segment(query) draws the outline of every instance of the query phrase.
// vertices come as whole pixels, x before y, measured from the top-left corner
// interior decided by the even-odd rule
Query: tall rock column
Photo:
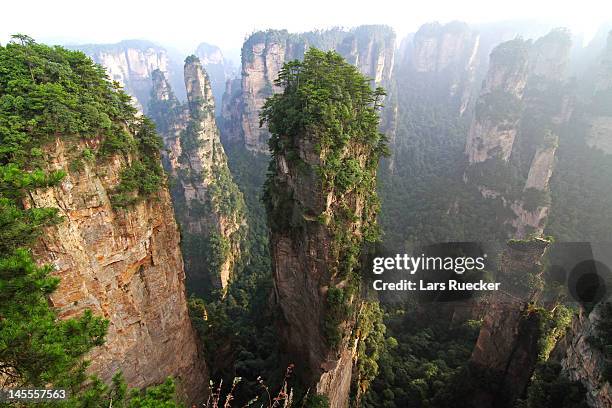
[[[347,407],[357,340],[352,334],[361,302],[359,296],[360,276],[358,262],[364,243],[376,239],[378,202],[376,195],[376,169],[381,155],[385,149],[384,140],[379,133],[377,112],[381,96],[371,91],[368,81],[336,53],[326,53],[312,49],[307,52],[303,63],[293,63],[281,73],[284,92],[269,99],[264,108],[262,117],[271,130],[272,161],[265,196],[268,214],[276,302],[281,312],[279,325],[283,347],[289,362],[295,363],[297,373],[305,385],[328,397],[331,407]],[[329,95],[322,100],[315,97],[320,94]]]
[[[566,340],[567,349],[566,354],[562,361],[563,370],[571,380],[576,380],[581,382],[587,390],[587,399],[590,405],[595,408],[602,408],[612,406],[612,385],[605,379],[604,374],[606,362],[605,350],[595,347],[596,339],[599,334],[597,330],[597,324],[601,318],[606,307],[610,311],[610,305],[602,303],[589,313],[582,309],[574,319]]]
[[[563,80],[567,66],[571,44],[569,34],[565,29],[554,30],[534,43],[518,39],[504,43],[495,48],[491,54],[489,70],[476,105],[465,148],[468,161],[465,180],[476,184],[485,199],[499,200],[508,211],[499,221],[514,229],[513,236],[523,237],[533,233],[542,233],[550,207],[549,190],[549,180],[552,175],[558,140],[559,128],[568,121],[572,110],[572,103]]]
[[[472,399],[474,407],[485,408],[494,408],[513,407],[515,402],[524,392],[540,355],[541,339],[546,333],[542,332],[543,309],[535,307],[542,288],[530,287],[530,283],[539,280],[543,274],[542,259],[549,244],[548,240],[536,239],[530,241],[510,241],[501,253],[498,279],[505,291],[490,296],[486,303],[486,310],[480,332],[470,360],[471,371],[476,373],[474,382],[476,386]],[[486,383],[481,378],[487,378]]]
[[[183,247],[189,286],[197,293],[205,294],[214,289],[225,289],[240,259],[246,227],[243,197],[231,177],[215,120],[213,95],[209,80],[198,59],[194,56],[187,58],[185,66],[185,84],[188,100],[186,104],[179,104],[162,72],[155,72],[150,112],[160,131],[165,145],[164,164],[171,175],[174,183],[171,191],[177,218],[182,229]]]

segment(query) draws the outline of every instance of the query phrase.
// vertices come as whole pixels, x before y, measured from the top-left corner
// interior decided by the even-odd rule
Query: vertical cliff
[[[223,123],[241,122],[241,129],[223,128],[224,137],[228,140],[242,139],[248,150],[259,152],[268,152],[267,142],[270,136],[269,131],[264,127],[259,127],[259,113],[266,99],[280,90],[274,83],[284,62],[296,59],[302,59],[306,50],[311,47],[327,50],[335,49],[350,62],[359,68],[361,72],[371,78],[375,85],[386,85],[390,78],[394,63],[395,36],[392,30],[385,26],[360,26],[348,32],[336,29],[298,34],[292,34],[285,31],[270,30],[253,34],[245,42],[242,49],[241,89],[238,93],[232,85],[232,91],[238,101],[230,101],[227,95],[228,101],[223,104],[239,107],[231,112],[232,119]]]
[[[12,169],[13,179],[20,174],[46,179],[51,174],[59,175],[54,183],[31,183],[27,189],[13,188],[23,209],[43,208],[56,210],[59,217],[56,224],[47,226],[32,248],[35,259],[41,264],[51,264],[60,283],[49,299],[61,318],[71,318],[89,310],[109,321],[106,342],[89,353],[90,370],[108,383],[117,371],[122,371],[129,386],[141,387],[163,382],[168,375],[178,378],[180,391],[190,401],[200,401],[207,393],[207,370],[197,348],[198,343],[188,315],[179,234],[160,160],[160,142],[151,122],[136,114],[129,97],[106,80],[97,66],[81,53],[24,42],[3,52],[3,79],[0,84],[3,95],[24,98],[44,94],[43,89],[51,89],[42,105],[30,104],[12,112],[12,118],[21,118],[11,130],[21,134],[10,150],[3,149],[2,170]],[[6,81],[19,77],[29,86],[22,88],[6,88]],[[12,108],[4,104],[1,114],[3,121]],[[2,176],[3,204],[8,179]],[[62,106],[60,111],[49,110],[48,106]],[[37,67],[36,72],[22,69]]]
[[[167,151],[164,156],[164,165],[170,173],[173,181],[172,194],[176,215],[182,229],[183,249],[190,286],[198,293],[206,293],[213,289],[225,289],[240,259],[246,226],[242,194],[232,180],[214,116],[214,101],[210,82],[197,57],[189,57],[186,61],[184,70],[185,84],[188,102],[181,105],[174,96],[171,89],[162,72],[154,72],[152,99],[150,112],[160,131]]]
[[[378,131],[377,111],[381,96],[373,93],[367,80],[335,53],[325,53],[312,49],[307,52],[303,63],[294,63],[281,73],[282,93],[276,95],[265,104],[262,117],[272,131],[272,158],[265,196],[269,220],[275,296],[281,315],[278,323],[285,354],[295,365],[302,382],[320,394],[328,396],[331,407],[347,407],[354,360],[357,355],[357,337],[353,332],[361,302],[359,298],[359,258],[365,242],[375,240],[377,235],[376,218],[378,207],[376,193],[376,168],[385,144]],[[329,96],[322,100],[315,97],[319,92]]]
[[[575,317],[565,342],[566,351],[562,363],[563,370],[571,380],[580,381],[587,390],[587,399],[591,407],[598,408],[608,407],[612,405],[612,388],[609,382],[603,379],[606,362],[605,350],[601,350],[594,345],[596,337],[602,334],[597,331],[597,323],[602,317],[602,312],[606,305],[601,304],[590,313],[583,310]]]
[[[425,92],[431,92],[435,89],[452,102],[453,107],[460,115],[464,113],[469,103],[477,66],[477,57],[479,50],[479,34],[470,28],[467,24],[459,22],[452,22],[443,26],[437,23],[426,24],[420,28],[414,36],[405,61],[412,69],[403,75],[410,75],[416,81],[425,81],[432,87]]]
[[[525,236],[534,232],[542,233],[549,210],[549,181],[552,174],[560,127],[568,122],[572,107],[572,102],[564,82],[571,44],[569,33],[564,30],[555,30],[533,43],[517,39],[502,44],[495,48],[491,54],[489,70],[484,82],[468,135],[465,151],[469,163],[464,179],[477,185],[485,199],[499,201],[501,206],[511,210],[512,215],[503,217],[500,221],[512,226],[516,236]]]
[[[474,392],[470,399],[474,407],[483,408],[493,408],[514,407],[515,401],[523,395],[538,361],[546,360],[554,344],[564,333],[564,328],[555,323],[555,319],[561,320],[568,319],[563,308],[549,310],[537,305],[542,292],[543,256],[550,243],[540,238],[528,241],[510,241],[501,253],[499,271],[496,280],[505,289],[488,297],[481,329],[470,359],[470,373],[472,377]]]
[[[126,209],[114,208],[109,197],[120,182],[122,169],[132,160],[118,155],[92,163],[85,163],[79,171],[71,170],[71,162],[76,152],[98,151],[99,141],[72,143],[59,138],[46,147],[49,169],[67,171],[67,176],[59,187],[32,192],[27,203],[32,206],[57,208],[64,219],[62,223],[46,231],[35,251],[41,262],[53,264],[61,281],[60,287],[51,297],[52,304],[59,309],[60,318],[74,317],[87,308],[111,321],[106,343],[90,352],[91,370],[108,382],[117,371],[122,371],[129,386],[140,387],[163,382],[167,376],[176,376],[182,389],[193,402],[206,394],[207,371],[197,349],[197,340],[187,312],[183,264],[180,248],[180,238],[168,192],[164,189],[148,199]]]

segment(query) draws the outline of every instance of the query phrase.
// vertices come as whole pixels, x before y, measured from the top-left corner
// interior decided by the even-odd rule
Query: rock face
[[[433,86],[445,88],[440,90],[453,100],[459,114],[463,114],[467,107],[469,102],[476,69],[480,40],[479,34],[468,27],[467,23],[453,22],[443,26],[438,23],[434,23],[423,25],[414,36],[411,46],[407,55],[407,62],[415,72],[408,74],[422,81],[424,77],[430,80]]]
[[[91,57],[93,61],[103,66],[107,71],[109,78],[120,83],[128,94],[135,98],[134,103],[139,110],[146,113],[151,93],[153,71],[160,70],[168,78],[175,78],[176,68],[165,49],[155,44],[146,41],[134,40],[128,40],[115,44],[92,44],[73,47],[82,51]]]
[[[470,164],[482,162],[496,155],[504,161],[509,160],[516,135],[520,116],[520,102],[527,82],[528,70],[528,44],[518,39],[501,45],[492,52],[489,71],[483,83],[481,94],[476,110],[476,115],[469,132],[466,147],[466,153]]]
[[[324,50],[335,49],[348,61],[359,68],[361,72],[371,78],[374,85],[385,85],[390,79],[394,63],[395,35],[388,26],[361,26],[349,31],[336,29],[298,34],[291,34],[286,31],[269,30],[252,34],[245,42],[242,49],[241,85],[239,92],[234,82],[226,89],[232,93],[225,93],[223,105],[232,108],[222,112],[223,120],[222,131],[224,139],[230,141],[242,140],[247,149],[254,152],[268,152],[268,140],[270,136],[267,128],[259,126],[259,113],[266,99],[279,90],[274,84],[283,63],[295,59],[302,59],[305,51],[311,46]],[[240,129],[235,128],[231,123],[241,123]]]
[[[539,327],[540,317],[537,312],[529,310],[529,303],[537,299],[538,292],[531,292],[513,282],[520,280],[527,281],[530,275],[537,276],[543,273],[541,259],[549,243],[539,239],[526,242],[510,242],[502,254],[499,280],[506,290],[497,294],[487,302],[486,311],[478,338],[470,360],[471,370],[481,371],[492,382],[482,389],[477,389],[472,400],[475,407],[484,408],[494,408],[513,407],[516,399],[521,396],[527,385],[537,362],[539,352],[538,341],[541,335]]]
[[[582,309],[580,314],[574,318],[571,328],[565,341],[567,350],[565,358],[562,361],[563,370],[571,380],[579,381],[584,385],[587,390],[587,400],[590,406],[594,408],[603,408],[612,406],[612,388],[608,382],[602,380],[602,376],[604,368],[605,357],[601,351],[592,346],[589,340],[595,334],[595,322],[598,321],[601,315],[601,305],[588,314]]]
[[[517,39],[502,44],[495,48],[491,54],[489,69],[476,105],[465,148],[468,164],[464,179],[477,184],[484,197],[502,201],[502,205],[515,214],[504,221],[514,227],[516,236],[523,237],[531,233],[542,233],[549,208],[547,196],[549,192],[548,184],[553,172],[559,130],[569,119],[573,107],[563,81],[568,62],[571,43],[568,31],[559,29],[554,31],[532,43]]]
[[[210,82],[197,57],[188,57],[184,68],[185,84],[188,102],[184,104],[179,103],[161,71],[156,71],[153,76],[154,83],[150,110],[152,118],[157,124],[167,150],[163,158],[164,165],[171,175],[174,185],[171,190],[177,219],[182,228],[184,253],[188,280],[192,290],[202,293],[215,289],[225,289],[240,258],[246,227],[243,199],[229,172],[226,156],[221,144],[214,114],[214,101]]]
[[[180,381],[179,390],[186,395],[189,401],[200,401],[207,393],[207,370],[197,348],[198,343],[188,315],[184,282],[185,278],[180,248],[180,239],[168,192],[164,188],[149,199],[126,209],[113,209],[108,194],[120,182],[120,173],[126,164],[126,158],[116,154],[92,165],[86,163],[80,171],[73,170],[70,163],[75,151],[82,151],[86,148],[96,152],[99,147],[99,140],[73,142],[59,137],[46,148],[50,158],[48,164],[51,169],[62,169],[68,174],[59,187],[38,190],[30,195],[27,205],[58,208],[64,219],[59,225],[49,228],[35,249],[39,262],[53,264],[62,283],[50,298],[62,318],[77,316],[87,308],[110,321],[106,344],[92,350],[89,356],[92,362],[90,370],[108,382],[119,369],[130,386],[141,387],[162,382],[168,376],[173,376]]]
[[[320,123],[318,129],[291,124],[294,134],[276,133],[271,138],[272,155],[264,195],[267,208],[274,283],[275,302],[280,312],[278,323],[284,359],[295,364],[297,376],[304,387],[328,397],[331,408],[347,407],[359,337],[354,330],[361,311],[359,259],[366,241],[371,240],[376,233],[377,198],[376,193],[376,173],[383,143],[374,122],[368,129],[369,138],[347,132],[344,138],[326,134],[328,123]],[[275,114],[264,117],[278,128],[285,109],[300,109],[302,101],[294,102],[297,97],[283,93],[282,99],[271,100]],[[348,129],[347,121],[356,121],[365,110],[375,114],[377,108],[352,95],[354,105],[341,101],[351,119],[340,118],[341,127]],[[307,66],[304,80],[316,83],[318,76],[329,75]],[[356,89],[355,82],[350,82],[344,77],[339,94],[346,95]],[[314,52],[308,57],[313,65],[332,57]],[[320,81],[321,92],[330,91],[328,77]],[[284,92],[295,92],[295,83]],[[333,60],[334,68],[345,62]]]

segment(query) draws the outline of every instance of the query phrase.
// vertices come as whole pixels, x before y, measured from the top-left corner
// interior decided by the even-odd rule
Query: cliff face
[[[536,240],[525,242],[509,243],[501,255],[500,275],[497,281],[502,283],[505,291],[496,295],[487,301],[482,326],[470,360],[471,369],[479,371],[491,381],[486,386],[476,390],[472,400],[475,407],[483,408],[492,407],[514,407],[514,401],[523,394],[538,360],[541,316],[535,310],[530,310],[529,303],[537,300],[538,292],[529,290],[521,285],[520,281],[526,282],[531,280],[530,276],[539,276],[543,273],[541,259],[548,245],[547,241]]]
[[[579,381],[584,385],[587,390],[587,400],[590,406],[596,408],[602,408],[612,406],[612,388],[608,382],[602,380],[605,362],[605,356],[601,351],[592,346],[590,339],[596,334],[595,324],[601,317],[601,305],[588,314],[583,309],[579,315],[575,317],[565,342],[566,348],[566,354],[562,361],[563,370],[571,380]]]
[[[332,407],[346,406],[351,382],[352,361],[355,356],[355,347],[346,336],[356,321],[353,316],[342,322],[341,344],[330,346],[324,327],[328,311],[327,300],[330,288],[334,290],[336,285],[341,287],[348,282],[339,282],[334,279],[332,267],[339,262],[332,248],[332,232],[324,225],[319,224],[312,214],[331,214],[340,199],[323,191],[313,175],[308,178],[303,177],[294,163],[289,162],[283,154],[273,160],[274,175],[273,182],[276,187],[274,207],[282,208],[282,197],[292,197],[286,216],[303,218],[305,224],[303,228],[289,228],[277,226],[279,214],[270,214],[271,229],[270,244],[271,248],[276,300],[282,312],[281,335],[288,356],[296,362],[300,362],[306,383],[316,384],[317,393],[328,395]],[[315,151],[311,140],[305,139],[299,142],[299,156],[309,167],[320,163],[320,156]],[[361,201],[356,198],[351,202],[354,213],[359,216],[363,210]],[[359,231],[359,224],[350,227]],[[352,297],[349,302],[356,301]]]
[[[489,70],[483,84],[467,139],[465,151],[469,164],[464,179],[478,185],[483,197],[501,200],[502,205],[512,211],[515,215],[502,221],[513,225],[517,237],[523,237],[533,232],[542,233],[549,208],[548,198],[549,191],[548,184],[553,171],[560,127],[568,122],[572,109],[572,102],[563,82],[571,44],[568,33],[563,30],[556,30],[532,43],[517,39],[502,44],[494,49],[491,55]]]
[[[214,102],[210,82],[198,59],[190,56],[185,65],[185,85],[188,102],[181,105],[174,96],[162,72],[158,71],[154,74],[151,114],[157,124],[167,150],[163,162],[175,182],[172,193],[176,215],[183,232],[183,248],[188,278],[193,290],[202,293],[215,288],[222,289],[226,287],[239,260],[246,227],[243,198],[231,178],[214,116]]]
[[[371,106],[371,99],[353,94],[358,88],[367,94],[371,92],[367,81],[345,73],[350,66],[336,55],[310,50],[292,78],[286,80],[284,93],[271,99],[264,112],[266,121],[277,131],[271,138],[272,156],[265,194],[267,207],[274,282],[275,301],[281,312],[278,321],[281,343],[288,362],[295,363],[296,372],[304,386],[329,397],[330,407],[347,407],[359,335],[354,332],[357,319],[361,312],[359,259],[366,241],[376,236],[376,214],[378,210],[376,191],[376,173],[382,146],[377,121],[371,121],[364,136],[349,124],[360,121],[360,115],[376,115],[379,106]],[[286,110],[301,109],[303,101],[294,93],[298,83],[306,81],[322,92],[337,90],[329,80],[336,77],[341,88],[337,95],[351,94],[350,103],[336,96],[336,103],[342,104],[341,112],[347,112],[346,116],[336,118],[345,130],[342,136],[334,134],[325,121],[334,119],[325,118],[311,127],[289,124],[284,132]],[[302,113],[306,122],[319,115],[307,110]],[[336,70],[332,73],[319,67],[319,63]],[[312,109],[325,111],[324,101]]]
[[[231,87],[232,95],[224,94],[224,105],[234,107],[230,112],[223,112],[223,135],[226,140],[242,140],[247,149],[257,152],[268,152],[267,142],[270,136],[267,129],[259,126],[259,113],[266,99],[280,90],[274,84],[283,63],[295,59],[302,59],[306,50],[311,46],[324,50],[336,50],[348,61],[359,68],[360,72],[373,79],[374,86],[385,85],[390,79],[394,63],[394,47],[395,36],[392,30],[385,26],[362,26],[350,31],[333,30],[298,34],[291,34],[286,31],[269,30],[265,32],[257,32],[247,39],[242,48],[241,88],[238,93],[233,83]],[[232,128],[230,123],[241,123],[241,129]]]
[[[431,81],[433,86],[445,88],[440,90],[449,98],[454,100],[454,104],[460,115],[467,109],[476,72],[480,40],[479,34],[469,28],[466,23],[453,22],[443,26],[437,23],[433,23],[422,26],[414,36],[406,61],[415,71],[409,74],[414,77]]]
[[[34,251],[41,262],[53,264],[61,281],[59,289],[51,295],[51,303],[58,308],[60,317],[65,318],[78,315],[88,308],[110,321],[109,331],[104,345],[93,350],[89,356],[92,362],[90,370],[107,382],[119,369],[130,386],[141,387],[162,382],[168,376],[173,376],[180,380],[179,391],[187,395],[188,401],[199,401],[207,392],[207,370],[198,353],[196,336],[189,319],[185,293],[183,264],[179,245],[180,239],[168,193],[165,188],[148,199],[125,209],[113,209],[109,198],[110,192],[120,183],[120,173],[127,163],[126,158],[116,154],[94,164],[85,163],[80,171],[71,166],[75,151],[98,151],[100,140],[93,140],[76,142],[58,138],[46,147],[49,169],[63,169],[68,174],[59,187],[37,190],[31,194],[26,205],[57,208],[64,219],[59,225],[47,229]]]

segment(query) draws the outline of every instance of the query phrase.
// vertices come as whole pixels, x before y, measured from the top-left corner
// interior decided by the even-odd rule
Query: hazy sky
[[[191,52],[198,43],[205,41],[229,50],[239,49],[245,37],[257,29],[284,28],[294,32],[337,26],[350,27],[362,24],[387,24],[393,27],[400,37],[415,30],[423,23],[436,20],[442,22],[457,20],[476,23],[515,19],[532,20],[566,26],[590,38],[602,22],[612,20],[612,1],[608,0],[420,0],[405,1],[375,0],[336,1],[332,0],[259,0],[247,1],[223,0],[207,1],[168,0],[162,1],[105,0],[93,2],[69,0],[36,0],[32,1],[4,0],[0,6],[0,42],[5,43],[12,33],[26,33],[42,43],[108,43],[128,39],[147,39],[166,45],[171,45],[184,52]]]

